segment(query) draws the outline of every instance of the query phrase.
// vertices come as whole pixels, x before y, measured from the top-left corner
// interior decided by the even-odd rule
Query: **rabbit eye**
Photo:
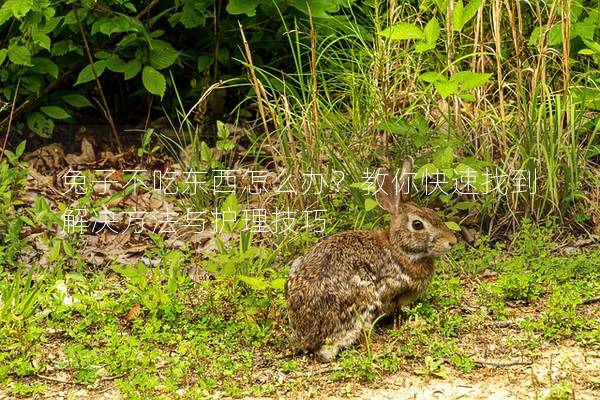
[[[417,231],[424,229],[424,225],[422,221],[420,220],[416,219],[412,221],[412,228]]]

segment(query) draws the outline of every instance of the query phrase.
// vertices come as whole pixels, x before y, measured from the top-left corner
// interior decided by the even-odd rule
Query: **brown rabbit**
[[[449,230],[433,210],[419,206],[409,201],[408,189],[410,173],[412,169],[412,158],[406,157],[403,163],[402,175],[398,179],[395,187],[393,175],[386,174],[381,189],[376,194],[377,201],[392,215],[389,230],[379,231],[347,231],[326,238],[292,264],[286,284],[286,296],[290,325],[303,349],[316,352],[322,361],[332,361],[340,349],[351,345],[359,339],[363,328],[368,328],[376,317],[382,314],[395,312],[400,306],[409,304],[424,290],[431,280],[434,269],[434,259],[448,251],[456,241],[454,233]]]

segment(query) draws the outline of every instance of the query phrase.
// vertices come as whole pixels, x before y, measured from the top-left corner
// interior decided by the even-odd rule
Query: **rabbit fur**
[[[396,181],[391,174],[385,174],[381,189],[375,193],[378,202],[392,215],[389,229],[381,231],[347,231],[327,237],[310,250],[304,257],[297,258],[290,269],[285,289],[290,325],[301,347],[307,351],[316,352],[321,361],[332,361],[340,350],[357,342],[363,329],[367,329],[379,315],[397,312],[401,306],[410,304],[427,286],[431,280],[434,269],[434,259],[449,250],[456,241],[455,235],[441,220],[433,210],[412,203],[407,193],[413,158],[407,157],[404,161],[401,175]]]

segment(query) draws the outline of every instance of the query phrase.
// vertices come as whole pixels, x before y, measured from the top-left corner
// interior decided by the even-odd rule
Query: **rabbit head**
[[[406,157],[403,162],[402,174],[396,178],[393,174],[387,173],[383,175],[383,183],[375,195],[379,204],[391,214],[391,222],[389,230],[389,237],[391,245],[412,260],[427,258],[434,258],[446,253],[457,240],[455,235],[444,223],[432,209],[420,206],[410,201],[410,183],[413,161],[412,157]]]

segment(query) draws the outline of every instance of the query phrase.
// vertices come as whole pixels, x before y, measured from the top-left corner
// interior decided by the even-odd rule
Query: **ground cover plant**
[[[600,388],[600,137],[600,4],[596,1],[560,0],[538,2],[486,0],[360,1],[330,0],[166,1],[7,0],[0,4],[0,193],[0,397],[12,398],[190,398],[309,397],[464,398],[596,398]],[[359,344],[341,352],[336,361],[325,365],[299,350],[288,325],[284,286],[291,264],[324,236],[349,229],[383,229],[390,221],[375,199],[379,167],[398,169],[405,154],[415,158],[414,199],[436,211],[461,240],[438,264],[434,279],[420,299],[397,316],[380,316],[373,327],[365,327]]]

